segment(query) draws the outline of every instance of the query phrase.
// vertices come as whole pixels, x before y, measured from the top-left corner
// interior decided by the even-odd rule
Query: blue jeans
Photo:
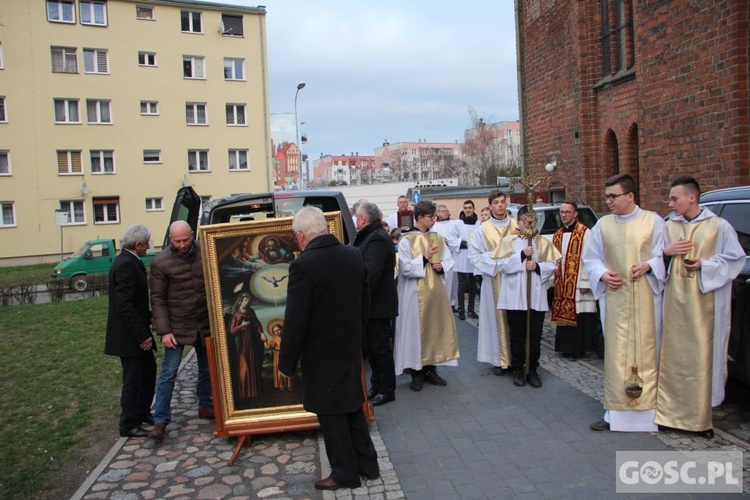
[[[171,401],[177,375],[185,345],[178,345],[173,349],[165,348],[161,372],[158,380],[154,412],[154,420],[156,424],[171,422]],[[195,348],[198,366],[197,396],[200,409],[212,406],[212,399],[208,365],[205,346],[199,341]]]

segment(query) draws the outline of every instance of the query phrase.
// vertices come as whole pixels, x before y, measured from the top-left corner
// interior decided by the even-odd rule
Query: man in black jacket
[[[390,331],[393,320],[398,314],[398,302],[396,282],[394,278],[394,272],[396,256],[390,236],[383,228],[380,209],[373,203],[366,202],[357,207],[356,220],[358,232],[353,244],[360,249],[367,267],[370,292],[370,315],[366,328],[364,340],[364,351],[371,364],[371,386],[367,395],[370,402],[376,406],[395,400],[395,392],[396,380]]]
[[[121,409],[119,432],[121,437],[145,437],[149,433],[141,427],[142,423],[154,424],[150,409],[155,389],[156,367],[154,352],[156,348],[150,329],[151,313],[149,309],[148,286],[145,267],[140,259],[149,249],[150,231],[144,226],[136,224],[127,229],[123,238],[123,250],[115,259],[109,273],[109,304],[105,345],[105,354],[120,357],[123,373],[123,378],[120,403]]]
[[[363,413],[364,393],[362,381],[362,331],[369,315],[369,294],[366,266],[358,250],[341,244],[334,235],[328,234],[324,214],[317,208],[308,205],[298,212],[293,221],[294,236],[302,253],[290,264],[286,309],[279,356],[279,371],[287,377],[292,377],[301,361],[304,410],[317,414],[321,428],[331,469],[330,476],[315,483],[315,489],[333,490],[343,487],[354,488],[361,486],[360,474],[371,480],[380,477],[377,456]]]

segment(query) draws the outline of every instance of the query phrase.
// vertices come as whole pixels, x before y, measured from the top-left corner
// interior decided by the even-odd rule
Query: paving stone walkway
[[[599,498],[615,496],[615,451],[620,450],[750,450],[745,441],[729,431],[718,430],[714,441],[679,432],[661,432],[656,434],[591,432],[588,423],[601,417],[602,381],[601,360],[568,361],[552,351],[553,332],[548,322],[545,326],[541,361],[544,386],[540,389],[513,386],[511,377],[495,377],[487,365],[476,362],[476,322],[456,321],[462,355],[458,368],[440,368],[440,373],[448,382],[447,388],[426,385],[421,393],[408,390],[409,377],[399,376],[395,402],[377,408],[371,432],[379,456],[381,479],[364,482],[361,488],[322,492],[314,490],[313,482],[329,474],[322,441],[315,430],[252,437],[252,444],[241,452],[233,468],[226,465],[236,445],[236,438],[212,438],[213,422],[198,418],[195,391],[197,368],[192,352],[186,356],[179,374],[173,402],[173,420],[162,444],[145,438],[120,439],[72,499],[230,499],[257,498],[288,499],[337,499],[542,498]],[[750,454],[745,453],[745,493],[750,492]]]

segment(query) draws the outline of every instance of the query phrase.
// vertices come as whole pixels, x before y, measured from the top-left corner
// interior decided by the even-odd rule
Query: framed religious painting
[[[222,436],[257,434],[318,427],[317,416],[302,409],[301,370],[292,378],[283,377],[278,370],[279,350],[283,331],[289,267],[300,252],[293,237],[292,217],[212,225],[199,228],[199,238],[202,252],[211,327],[211,344],[213,356],[209,364],[217,414],[215,435]],[[329,232],[344,241],[342,212],[325,213]]]

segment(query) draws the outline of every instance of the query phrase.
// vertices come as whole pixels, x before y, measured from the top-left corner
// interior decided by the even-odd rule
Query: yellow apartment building
[[[0,265],[55,261],[93,238],[121,238],[127,226],[138,222],[148,226],[157,245],[161,245],[176,192],[184,185],[191,185],[205,200],[239,192],[261,192],[271,190],[272,154],[270,136],[265,9],[186,0],[1,0],[0,5],[0,243]]]

